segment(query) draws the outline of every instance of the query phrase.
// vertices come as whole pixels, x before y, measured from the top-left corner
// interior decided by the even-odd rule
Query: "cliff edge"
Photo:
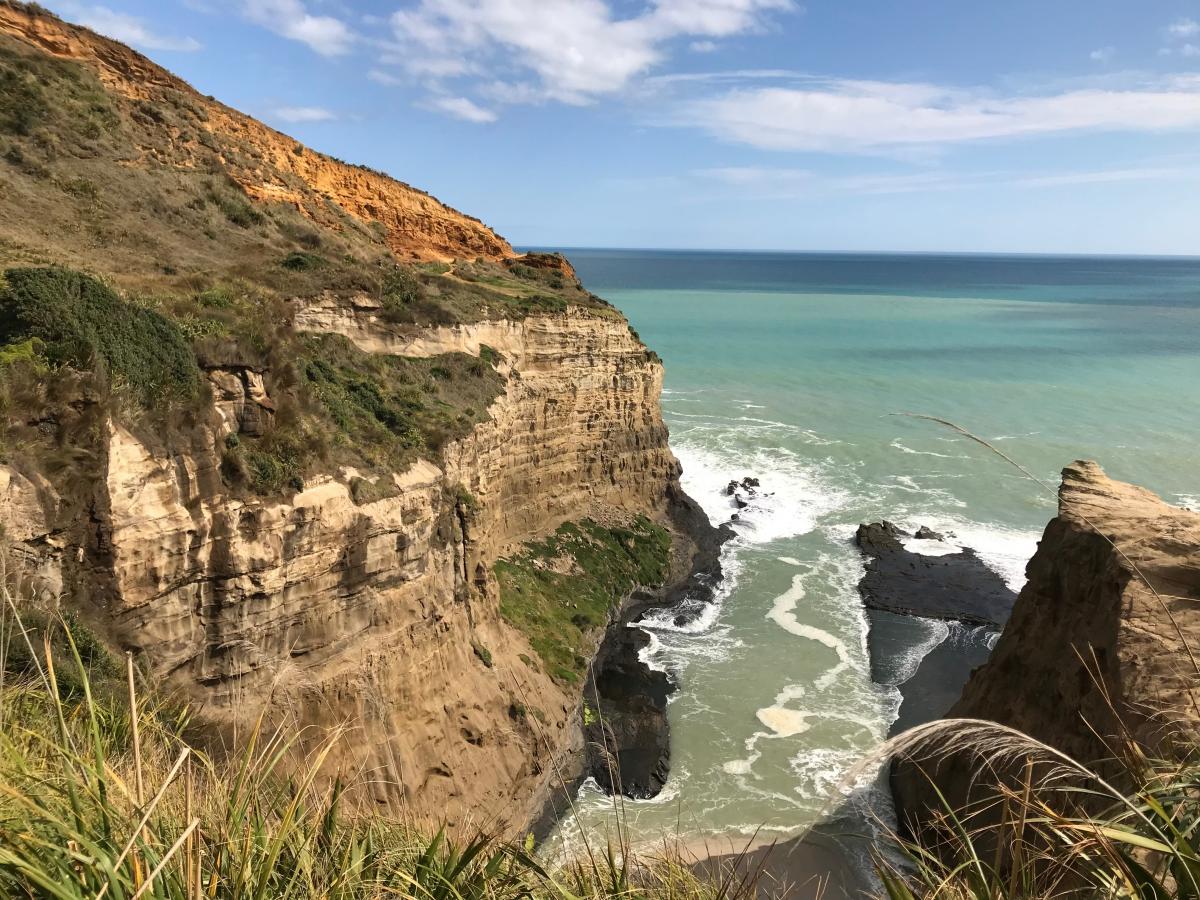
[[[974,672],[948,717],[985,719],[1012,726],[1088,764],[1114,758],[1125,734],[1151,755],[1170,748],[1172,740],[1193,746],[1200,737],[1200,667],[1200,513],[1172,507],[1148,490],[1110,479],[1095,462],[1078,461],[1063,469],[1058,514],[1048,525],[1026,571],[1028,579],[989,661]],[[892,782],[898,808],[920,822],[926,808],[942,809],[918,763],[927,769],[952,806],[959,808],[967,799],[970,766],[967,760],[952,758],[940,761],[894,762]]]
[[[377,228],[386,246],[399,257],[426,260],[477,259],[500,260],[516,256],[510,244],[479,220],[452,209],[425,192],[376,171],[349,164],[303,147],[295,140],[194,90],[190,85],[124,45],[64,21],[34,6],[6,1],[0,4],[0,33],[55,60],[79,64],[94,72],[107,95],[122,99],[134,113],[128,126],[133,138],[121,164],[146,169],[165,167],[182,171],[211,172],[219,168],[253,200],[289,205],[315,224],[336,225],[339,211]],[[61,147],[61,152],[82,159],[94,155],[94,146]],[[89,109],[99,131],[108,129],[104,110]],[[103,145],[103,133],[92,133],[86,144]],[[37,89],[28,93],[36,107]]]

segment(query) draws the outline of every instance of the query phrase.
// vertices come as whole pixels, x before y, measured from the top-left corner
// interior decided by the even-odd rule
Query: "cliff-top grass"
[[[500,588],[500,610],[504,618],[526,635],[548,673],[560,682],[579,683],[593,655],[598,632],[612,620],[615,604],[637,587],[652,589],[662,585],[669,571],[671,539],[668,531],[641,515],[625,526],[603,525],[591,520],[563,524],[550,538],[525,545],[521,553],[498,561],[493,568]]]
[[[398,266],[412,274],[420,290],[399,312],[398,322],[437,324],[525,315],[577,306],[612,314],[611,308],[558,269],[484,259],[465,259],[452,263],[422,263],[394,256],[385,225],[356,217],[291,172],[280,169],[260,147],[214,125],[207,100],[179,86],[154,85],[152,99],[133,99],[106,87],[88,65],[44,54],[8,35],[0,35],[0,268],[57,265],[95,274],[132,293],[182,298],[225,285],[241,285],[271,296],[302,299],[327,291],[383,297]],[[274,184],[300,198],[295,202],[266,202],[247,195],[243,182]],[[295,144],[300,155],[317,152]]]

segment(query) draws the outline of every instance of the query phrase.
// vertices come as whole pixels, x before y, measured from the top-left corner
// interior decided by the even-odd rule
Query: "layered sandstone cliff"
[[[157,682],[191,704],[202,733],[232,747],[263,717],[310,748],[345,726],[328,766],[363,799],[417,817],[514,828],[534,819],[548,793],[583,766],[582,676],[623,602],[654,603],[656,589],[685,582],[708,524],[682,493],[659,407],[663,368],[619,313],[583,288],[562,256],[520,255],[485,226],[386,176],[329,159],[195,91],[139,54],[28,4],[0,0],[0,75],[27,100],[30,121],[8,133],[0,183],[0,342],[12,351],[0,367],[0,555],[10,587],[38,604],[65,606],[116,649],[132,651]],[[590,581],[593,603],[584,616],[569,585],[551,596],[550,615],[532,624],[518,601],[502,614],[497,562],[518,557],[539,574],[576,572],[571,558],[544,559],[528,551],[568,522],[585,522],[625,580]],[[539,630],[565,624],[556,646],[568,664],[552,664]],[[654,547],[650,566],[631,526]],[[708,545],[700,562],[711,569],[717,552]]]
[[[232,496],[219,477],[217,455],[200,451],[161,458],[123,426],[109,424],[103,478],[92,501],[94,536],[53,535],[37,526],[51,490],[5,468],[1,502],[15,553],[46,593],[88,584],[86,595],[74,598],[115,644],[142,654],[157,674],[195,703],[199,720],[230,736],[250,728],[260,713],[319,742],[328,729],[343,724],[353,730],[334,757],[340,771],[369,783],[374,798],[422,817],[520,824],[532,816],[550,788],[553,765],[579,744],[578,691],[545,675],[524,636],[500,618],[492,564],[519,543],[583,516],[640,513],[668,523],[679,473],[658,411],[662,369],[616,314],[583,311],[398,334],[360,307],[358,313],[315,308],[300,311],[297,326],[341,330],[366,347],[415,356],[490,346],[502,352],[506,389],[470,436],[447,446],[440,465],[422,460],[394,477],[394,496],[359,504],[352,495],[350,471],[314,480],[284,502]],[[221,446],[222,433],[199,440],[197,446]],[[678,568],[686,570],[689,550],[683,537]],[[239,419],[221,415],[218,433]]]
[[[1170,741],[1181,740],[1193,746],[1200,737],[1200,666],[1200,514],[1170,506],[1146,489],[1110,479],[1095,462],[1076,462],[1064,469],[1057,517],[1050,522],[1027,569],[1028,579],[988,663],[975,671],[948,717],[987,719],[1016,728],[1089,764],[1115,757],[1128,735],[1150,755],[1170,749]],[[898,806],[920,818],[924,807],[942,807],[914,763],[897,762],[892,773]],[[921,759],[951,803],[960,804],[966,799],[972,761],[956,758],[940,761]]]

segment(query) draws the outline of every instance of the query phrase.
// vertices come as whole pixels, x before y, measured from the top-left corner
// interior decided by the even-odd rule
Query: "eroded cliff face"
[[[23,596],[71,607],[112,646],[136,653],[162,685],[185,696],[207,733],[233,747],[262,715],[310,748],[345,726],[327,769],[352,783],[359,797],[416,817],[508,828],[531,820],[559,774],[570,780],[582,739],[579,680],[624,592],[653,603],[640,581],[685,581],[695,557],[710,574],[717,551],[691,541],[709,525],[681,491],[659,410],[662,368],[615,310],[583,288],[561,255],[519,255],[489,228],[397,180],[323,156],[196,91],[131,49],[14,0],[0,0],[0,72],[21,94],[29,119],[9,134],[0,195],[0,308],[19,360],[0,371],[4,431],[0,500],[7,575]],[[522,551],[569,521],[589,520],[599,531],[580,555],[625,561],[623,581],[593,579],[589,616],[567,595],[539,608],[508,602],[503,616],[494,569],[501,558],[520,554],[534,582],[549,568],[573,573],[572,558],[545,559]],[[563,624],[556,648],[569,662],[547,673],[545,629]],[[650,566],[630,523],[655,555]]]
[[[347,164],[304,148],[293,139],[192,89],[187,83],[122,44],[28,7],[0,3],[0,34],[6,34],[57,58],[79,62],[92,69],[111,92],[165,110],[182,99],[196,114],[193,130],[161,124],[138,149],[139,158],[122,161],[124,165],[150,167],[160,165],[201,170],[215,146],[222,164],[250,197],[265,203],[283,202],[310,217],[329,200],[362,222],[377,223],[386,231],[386,243],[397,256],[431,260],[487,258],[497,260],[515,256],[510,244],[483,223],[449,207],[428,194],[376,171]]]
[[[948,716],[985,719],[1012,726],[1089,764],[1112,757],[1125,732],[1152,755],[1173,739],[1193,744],[1200,736],[1200,669],[1200,605],[1200,514],[1169,506],[1147,489],[1109,479],[1095,462],[1076,462],[1064,469],[1057,517],[1050,522],[1027,569],[1028,579],[988,663],[976,670]],[[911,764],[897,763],[892,774],[898,806],[920,818],[922,807],[941,808],[926,779]],[[940,763],[924,762],[952,804],[966,798],[970,765],[953,757]]]
[[[44,525],[53,489],[6,469],[0,492],[16,559],[47,593],[87,584],[75,599],[115,644],[141,653],[164,682],[192,699],[201,722],[230,737],[248,730],[260,713],[316,743],[334,726],[351,728],[329,767],[357,780],[373,799],[422,818],[516,826],[531,818],[552,786],[552,764],[580,745],[579,690],[550,679],[523,635],[501,619],[492,565],[506,551],[573,518],[641,513],[667,524],[679,473],[658,411],[662,369],[616,313],[581,310],[466,326],[403,331],[384,324],[364,300],[342,306],[318,304],[298,311],[296,327],[340,331],[364,348],[413,356],[490,347],[504,355],[496,364],[507,377],[505,389],[470,436],[447,446],[439,463],[424,460],[397,474],[384,499],[355,503],[350,470],[313,480],[284,502],[232,496],[221,480],[217,451],[198,449],[162,457],[120,424],[109,424],[101,479],[91,503],[89,537],[50,534]],[[214,448],[265,402],[259,379],[218,374],[226,398],[192,446]],[[686,571],[690,544],[679,536],[677,571]]]

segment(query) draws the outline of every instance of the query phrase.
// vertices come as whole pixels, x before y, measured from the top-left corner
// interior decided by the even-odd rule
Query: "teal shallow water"
[[[1051,485],[1072,458],[1096,458],[1112,475],[1149,486],[1174,502],[1195,504],[1200,496],[1200,425],[1195,396],[1200,387],[1200,261],[646,253],[577,250],[569,254],[589,288],[617,305],[666,364],[664,412],[688,490],[717,522],[736,512],[720,489],[732,478],[759,477],[764,495],[740,514],[739,537],[726,548],[723,596],[699,622],[680,632],[666,615],[653,625],[652,663],[672,672],[681,686],[671,705],[672,778],[659,799],[622,804],[634,840],[678,834],[800,830],[820,815],[849,765],[883,738],[899,706],[896,689],[871,682],[865,646],[866,624],[855,588],[862,566],[850,539],[857,524],[882,518],[952,532],[1017,587],[1041,529],[1054,512],[1054,499],[978,445],[936,424],[893,415],[907,410],[949,418],[999,446]],[[947,630],[936,622],[898,621],[898,652],[887,681],[900,683]],[[585,787],[578,806],[586,829],[599,833],[612,826],[612,802]],[[558,831],[567,840],[577,827],[569,822]]]

